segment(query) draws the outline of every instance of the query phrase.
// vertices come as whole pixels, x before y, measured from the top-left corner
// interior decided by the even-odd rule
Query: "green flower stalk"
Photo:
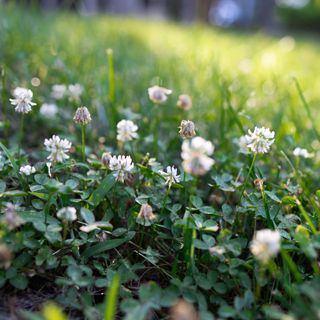
[[[92,121],[90,113],[86,107],[81,107],[77,109],[73,119],[74,119],[75,123],[80,124],[81,126],[81,145],[82,161],[85,162],[85,126],[91,122]]]

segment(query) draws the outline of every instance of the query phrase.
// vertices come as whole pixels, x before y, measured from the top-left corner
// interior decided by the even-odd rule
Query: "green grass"
[[[129,106],[134,111],[148,113],[146,88],[151,84],[159,83],[174,90],[174,94],[166,111],[169,115],[174,113],[175,98],[183,92],[192,94],[195,106],[188,116],[196,120],[200,127],[205,118],[215,123],[221,122],[222,87],[228,87],[232,95],[231,103],[240,115],[240,120],[246,125],[250,127],[257,123],[270,125],[278,131],[278,139],[289,133],[293,135],[297,142],[308,143],[308,131],[302,136],[299,131],[310,126],[306,114],[292,80],[293,76],[298,79],[310,105],[312,116],[319,121],[317,109],[319,102],[317,94],[320,83],[318,58],[319,44],[315,39],[296,36],[294,49],[289,51],[292,41],[259,33],[225,31],[203,26],[183,26],[160,22],[141,21],[127,18],[97,17],[80,17],[70,14],[37,14],[28,12],[24,13],[16,8],[10,9],[4,8],[1,13],[1,43],[0,60],[6,67],[11,89],[16,85],[30,86],[31,77],[38,76],[41,80],[41,87],[34,88],[35,94],[40,101],[46,101],[45,93],[49,93],[52,84],[63,82],[67,83],[78,82],[85,86],[85,96],[81,102],[91,108],[95,108],[98,101],[106,106],[108,94],[108,83],[106,49],[111,47],[114,52],[116,91],[116,101],[118,109]],[[210,130],[210,125],[203,125],[203,132]],[[226,126],[223,134],[231,135]],[[61,70],[58,66],[61,62],[65,65]],[[251,70],[248,74],[240,70],[246,69]]]
[[[261,33],[220,30],[209,26],[176,24],[106,16],[79,16],[69,13],[45,13],[30,11],[10,5],[0,7],[1,118],[0,199],[0,294],[6,300],[18,299],[17,309],[21,300],[32,301],[34,292],[42,290],[41,300],[29,309],[39,311],[39,305],[50,297],[61,306],[49,303],[40,316],[23,310],[26,319],[48,319],[60,317],[95,319],[121,317],[127,320],[144,320],[148,314],[158,319],[168,319],[169,310],[180,298],[193,303],[202,320],[223,319],[284,319],[286,313],[294,319],[302,319],[308,311],[311,320],[319,317],[319,228],[320,224],[319,159],[319,107],[320,67],[318,62],[320,45],[318,37],[301,34],[289,34],[277,37]],[[197,134],[215,144],[214,165],[206,175],[195,177],[184,172],[180,154],[182,140],[178,133],[178,127],[182,119],[195,121]],[[276,141],[266,155],[241,155],[234,140],[256,126],[266,126],[275,131]],[[281,235],[281,250],[266,264],[260,264],[249,248],[254,232],[263,228],[277,229]],[[57,102],[59,113],[54,119],[46,120],[38,111],[42,103],[51,101],[50,94],[53,84],[80,83],[85,89],[80,101],[72,102],[66,98]],[[21,150],[17,151],[20,138],[19,130],[20,116],[8,102],[16,86],[31,88],[37,105],[25,116]],[[60,164],[53,163],[50,175],[45,162],[48,155],[42,143],[53,134],[66,138],[73,143],[69,159]],[[98,160],[106,149],[114,155],[124,154],[132,156],[135,168],[124,184],[115,180],[111,167]],[[132,119],[139,127],[137,139],[123,145],[117,142],[115,124],[122,119]],[[147,152],[161,163],[161,169],[175,164],[182,180],[168,189],[156,168],[149,165]],[[86,156],[82,160],[81,127],[72,121],[75,109],[82,105],[88,106],[93,120],[85,129]],[[156,84],[172,89],[173,93],[163,105],[157,107],[148,99],[147,88]],[[25,223],[10,230],[5,204],[10,201],[18,206],[16,210]],[[73,223],[58,219],[57,212],[68,205],[76,208],[77,218]],[[177,98],[183,92],[193,97],[193,108],[187,112],[176,107]],[[157,220],[147,221],[137,215],[141,206],[147,202],[152,208]],[[292,152],[298,145],[316,154],[312,159],[293,157]],[[19,173],[20,166],[31,162],[36,168],[36,174],[28,176]],[[40,79],[40,86],[32,86],[35,77]],[[97,228],[90,231],[83,229],[84,225]]]

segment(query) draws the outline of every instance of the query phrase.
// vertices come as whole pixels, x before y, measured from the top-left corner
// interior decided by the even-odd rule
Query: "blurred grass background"
[[[277,133],[277,141],[308,146],[315,137],[293,81],[293,76],[298,79],[311,109],[313,120],[318,121],[320,77],[320,66],[318,62],[320,45],[318,37],[301,33],[289,34],[276,37],[257,32],[224,30],[202,25],[182,25],[166,22],[154,22],[129,18],[102,16],[80,16],[70,13],[43,13],[36,10],[25,10],[16,6],[1,6],[0,15],[0,60],[6,71],[7,88],[11,90],[18,85],[32,88],[37,105],[50,101],[51,86],[57,83],[81,83],[86,90],[80,102],[96,113],[97,117],[103,120],[104,115],[99,112],[99,106],[108,113],[108,82],[106,48],[113,48],[116,74],[116,104],[119,115],[129,108],[136,114],[125,112],[121,117],[141,118],[140,122],[144,123],[141,133],[149,127],[151,104],[148,99],[147,88],[155,83],[173,89],[173,94],[159,112],[164,124],[172,122],[177,126],[182,118],[194,119],[202,136],[213,136],[218,140],[235,137],[241,134],[236,126],[234,117],[228,113],[228,99],[245,129],[257,125],[271,126]],[[193,97],[194,108],[187,113],[177,109],[175,103],[180,93],[188,93]],[[100,123],[94,128],[98,135],[107,135],[113,129]],[[65,110],[73,110],[79,105],[67,103],[61,107]],[[35,76],[41,80],[40,86],[32,87],[31,81]],[[50,123],[43,123],[39,125],[45,131]],[[176,136],[176,131],[171,133],[167,131],[164,136]],[[287,134],[292,134],[295,141],[286,139]],[[30,127],[36,121],[30,116]],[[65,131],[66,125],[62,123],[59,128]],[[318,142],[314,142],[313,148],[318,148]]]

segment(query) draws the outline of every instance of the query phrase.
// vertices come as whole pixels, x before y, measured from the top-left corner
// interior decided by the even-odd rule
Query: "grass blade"
[[[115,80],[114,73],[113,54],[113,50],[111,49],[107,49],[106,54],[107,52],[108,70],[108,85],[109,91],[108,89],[109,100],[111,107],[111,124],[112,128],[114,128],[116,124],[117,118],[117,113],[115,105]]]
[[[298,92],[300,98],[303,105],[305,109],[309,120],[311,124],[315,135],[320,142],[320,135],[316,128],[314,117],[312,117],[310,109],[308,104],[303,94],[302,90],[298,81],[296,78],[293,78],[294,82]]]
[[[113,277],[111,284],[111,285],[108,291],[107,296],[105,307],[104,320],[114,320],[116,315],[119,290],[120,284],[120,277],[118,273]]]

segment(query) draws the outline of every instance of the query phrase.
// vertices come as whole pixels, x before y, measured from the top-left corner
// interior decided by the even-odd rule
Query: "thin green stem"
[[[4,135],[5,141],[7,144],[8,140],[8,131],[9,123],[7,119],[7,110],[6,91],[6,76],[4,66],[1,66],[1,71],[2,89],[1,93],[2,103],[2,113],[3,117]]]
[[[81,125],[81,133],[82,149],[82,161],[85,162],[85,125]]]
[[[227,86],[224,82],[223,87],[225,91],[225,98],[227,103],[227,107],[233,121],[230,123],[235,123],[238,127],[242,134],[246,133],[239,118],[237,113],[234,109],[231,102],[230,96],[231,96],[228,86]]]
[[[117,118],[117,112],[115,104],[115,77],[114,73],[113,54],[113,50],[111,49],[107,49],[107,53],[108,69],[108,92],[109,100],[111,107],[111,124],[112,128],[114,128],[116,124]]]
[[[264,277],[264,269],[260,267],[257,261],[255,261],[254,264],[255,272],[258,279],[256,279],[255,275],[253,278],[253,284],[255,299],[255,308],[257,308],[258,302],[260,298],[261,294],[261,292],[260,279]]]
[[[170,192],[171,186],[167,189],[163,202],[162,201],[162,206],[161,210],[160,215],[162,215],[164,211],[166,202],[168,198]]]
[[[194,265],[194,260],[195,250],[194,241],[195,241],[197,237],[197,233],[196,229],[193,228],[191,233],[191,237],[189,253],[189,264],[188,269],[191,275],[192,273],[192,269]]]
[[[159,130],[158,121],[158,116],[156,113],[157,109],[158,111],[158,106],[156,103],[153,108],[153,142],[154,154],[157,159],[158,155],[158,134]]]
[[[287,265],[289,269],[292,273],[294,277],[297,282],[302,282],[303,280],[301,275],[297,267],[297,266],[290,256],[286,250],[282,249],[281,251],[281,255],[284,261]]]
[[[263,183],[262,181],[261,186],[261,188],[260,189],[262,198],[264,205],[266,215],[267,219],[268,228],[273,229],[275,229],[274,223],[272,219],[271,218],[268,205],[267,202],[264,188]]]
[[[296,199],[296,203],[303,217],[306,221],[310,228],[313,234],[317,234],[317,230],[309,215],[304,208],[301,203],[299,199]]]
[[[320,135],[316,128],[315,117],[312,116],[309,106],[305,98],[299,83],[297,79],[295,78],[293,78],[295,85],[302,103],[305,109],[315,135],[320,142]]]
[[[20,124],[19,134],[18,151],[18,157],[20,157],[20,152],[22,144],[23,138],[24,122],[24,115],[22,112]]]
[[[254,165],[257,155],[257,153],[254,153],[254,154],[249,170],[244,183],[242,189],[241,195],[240,198],[240,202],[242,198],[247,184],[250,176],[253,169]]]
[[[63,234],[62,245],[63,245],[67,237],[68,229],[68,222],[69,221],[65,220],[63,222]]]
[[[186,179],[186,173],[184,170],[183,174],[183,178],[184,194],[184,199],[185,209],[187,206],[187,200],[188,202],[187,194]]]

